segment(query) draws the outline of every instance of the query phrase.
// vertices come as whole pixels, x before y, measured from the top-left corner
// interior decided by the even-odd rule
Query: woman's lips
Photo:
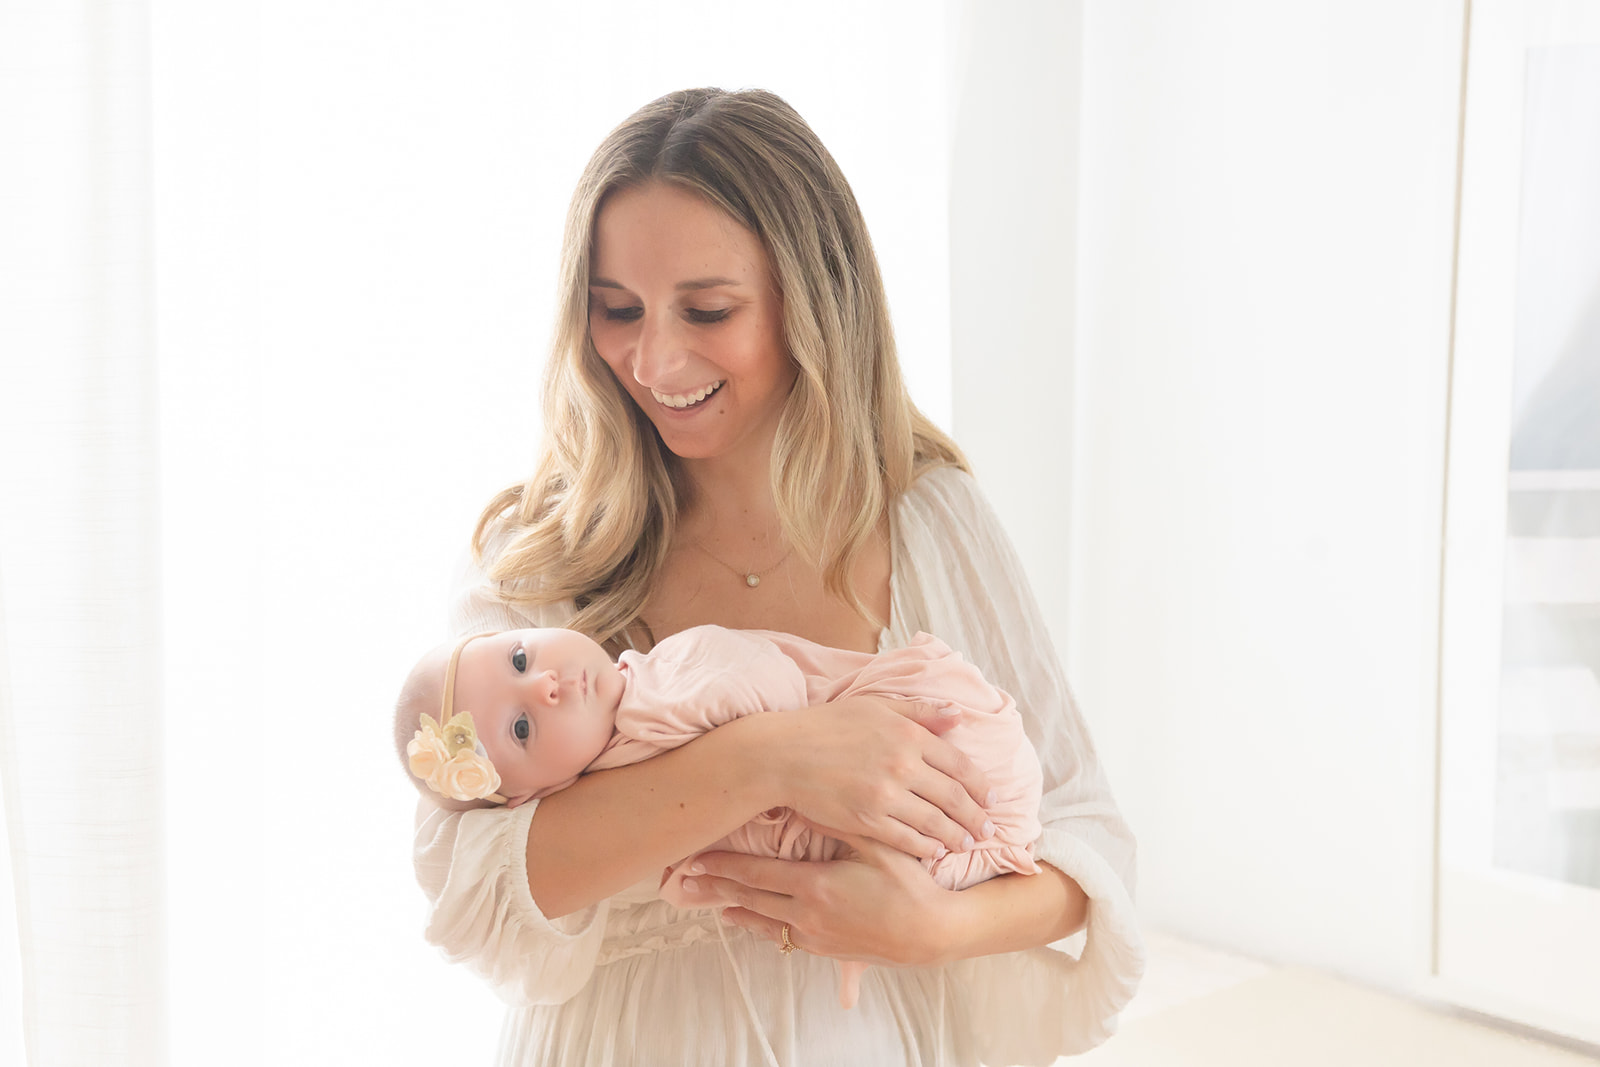
[[[719,390],[725,384],[725,380],[717,380],[706,385],[685,393],[667,394],[650,388],[651,394],[658,404],[671,410],[680,411],[690,410],[702,404]]]

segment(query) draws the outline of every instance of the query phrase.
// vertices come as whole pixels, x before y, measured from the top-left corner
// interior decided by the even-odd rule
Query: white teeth
[[[681,409],[700,402],[717,390],[724,384],[724,380],[719,380],[693,392],[674,395],[665,394],[652,389],[652,395],[661,404],[674,408]]]

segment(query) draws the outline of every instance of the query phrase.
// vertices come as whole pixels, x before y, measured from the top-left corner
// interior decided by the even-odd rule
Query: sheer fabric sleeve
[[[452,962],[463,963],[485,980],[503,1000],[514,1006],[562,1003],[576,994],[592,974],[603,934],[608,905],[605,901],[555,921],[545,919],[530,895],[525,858],[529,826],[538,802],[533,800],[515,809],[487,809],[465,812],[447,812],[419,800],[414,856],[418,880],[431,904],[423,935]]]
[[[466,964],[511,1005],[562,1003],[577,993],[592,973],[604,931],[608,905],[605,901],[555,921],[544,918],[531,896],[527,876],[527,846],[530,822],[539,806],[537,799],[511,810],[499,808],[450,813],[420,799],[415,821],[414,864],[417,879],[430,904],[424,935],[452,961]],[[453,635],[526,627],[560,625],[571,615],[571,606],[552,605],[530,617],[500,602],[476,565],[469,562],[463,570],[451,610],[450,629]]]
[[[957,966],[980,1029],[995,1044],[983,1050],[986,1060],[1031,1063],[1093,1047],[1114,1032],[1117,1015],[1134,993],[1144,968],[1144,952],[1132,900],[1135,872],[1135,841],[1116,805],[1016,553],[972,476],[948,467],[924,474],[904,497],[896,510],[895,611],[899,630],[932,632],[968,658],[991,682],[1013,695],[1043,767],[1042,832],[1035,856],[1071,877],[1090,898],[1085,935],[1036,950],[964,961]]]

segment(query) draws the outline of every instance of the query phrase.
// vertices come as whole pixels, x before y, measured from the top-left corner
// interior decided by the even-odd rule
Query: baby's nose
[[[545,670],[536,680],[536,692],[539,697],[552,705],[558,703],[560,691],[559,678],[554,670]]]

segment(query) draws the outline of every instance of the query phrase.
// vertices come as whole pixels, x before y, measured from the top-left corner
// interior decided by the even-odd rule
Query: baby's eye
[[[525,672],[527,667],[527,655],[524,649],[519,646],[512,651],[511,662],[515,671],[520,674]]]
[[[527,717],[525,715],[518,718],[513,725],[513,732],[515,737],[519,740],[525,741],[529,736],[530,728]]]

